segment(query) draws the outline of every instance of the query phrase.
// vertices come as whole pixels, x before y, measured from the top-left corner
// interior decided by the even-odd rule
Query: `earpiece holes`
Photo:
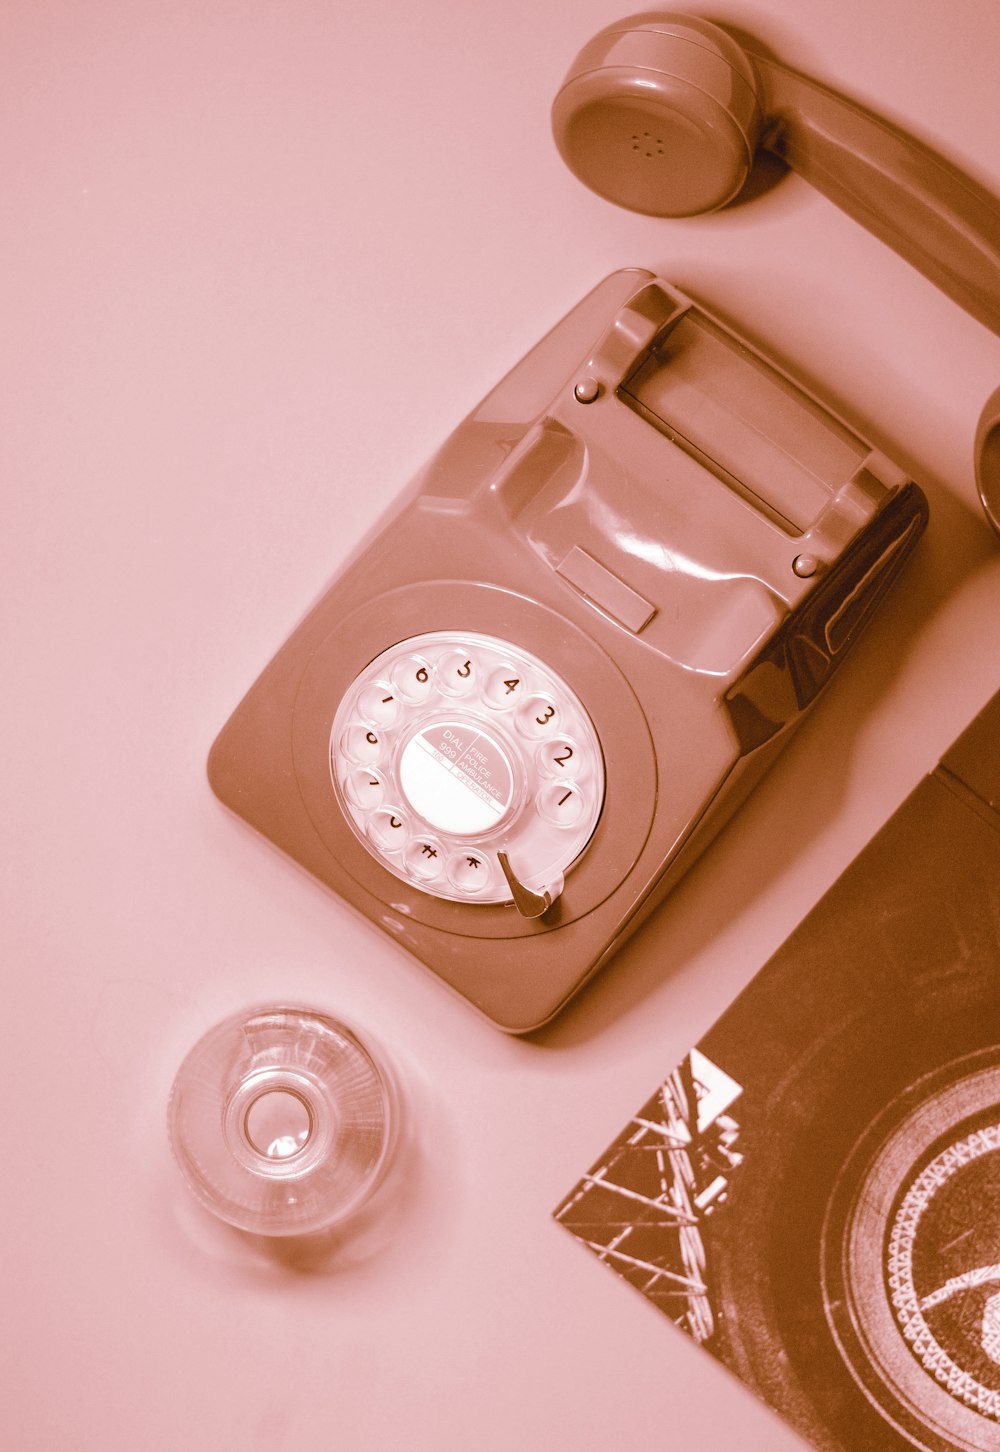
[[[665,154],[663,138],[656,136],[646,130],[643,134],[632,133],[632,151],[645,151],[646,157],[651,159],[654,155],[654,150],[645,148],[656,146],[655,154],[661,156]]]

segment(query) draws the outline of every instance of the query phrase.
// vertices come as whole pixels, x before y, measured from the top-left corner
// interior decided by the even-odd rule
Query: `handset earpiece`
[[[694,16],[651,12],[610,25],[585,46],[568,73],[553,105],[553,129],[559,152],[578,178],[609,201],[646,214],[679,217],[717,209],[735,198],[744,185],[758,146],[775,154],[912,263],[990,329],[1000,333],[1000,209],[992,198],[927,148],[869,112],[761,54],[748,52],[716,25]]]
[[[993,332],[1000,334],[1000,206],[994,198],[925,146],[878,117],[756,51],[750,52],[719,27],[699,17],[670,12],[632,15],[603,29],[577,56],[556,96],[551,117],[556,145],[571,171],[593,191],[619,205],[648,215],[682,217],[717,209],[736,198],[746,181],[758,146],[776,155],[896,251]],[[977,482],[990,524],[1000,532],[1000,448],[995,417],[989,427],[984,413],[976,454]]]
[[[717,209],[736,197],[746,179],[764,126],[756,76],[749,58],[733,38],[711,23],[696,17],[666,13],[636,15],[605,28],[583,48],[568,72],[552,106],[552,125],[557,148],[572,172],[600,196],[626,208],[649,215],[683,217]]]

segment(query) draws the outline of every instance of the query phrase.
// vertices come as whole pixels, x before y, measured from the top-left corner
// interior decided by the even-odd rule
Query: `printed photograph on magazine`
[[[554,1212],[559,1222],[824,1452],[888,1452],[892,1449],[994,1449],[1000,1446],[1000,808],[1000,696],[991,702],[704,1038],[658,1087]]]

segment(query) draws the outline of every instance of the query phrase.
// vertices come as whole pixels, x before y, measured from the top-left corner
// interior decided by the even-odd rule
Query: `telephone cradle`
[[[550,1020],[646,919],[750,791],[828,681],[906,561],[928,520],[922,491],[806,389],[693,300],[648,272],[629,268],[610,275],[543,339],[459,426],[347,564],[243,699],[213,745],[208,778],[222,801],[508,1032],[526,1033]]]

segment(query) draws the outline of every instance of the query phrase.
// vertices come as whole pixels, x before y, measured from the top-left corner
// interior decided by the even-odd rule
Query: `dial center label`
[[[399,782],[412,808],[440,831],[461,834],[481,833],[497,825],[509,810],[515,795],[514,773],[508,755],[494,736],[475,726],[455,720],[435,721],[421,728],[404,746],[399,761]]]

